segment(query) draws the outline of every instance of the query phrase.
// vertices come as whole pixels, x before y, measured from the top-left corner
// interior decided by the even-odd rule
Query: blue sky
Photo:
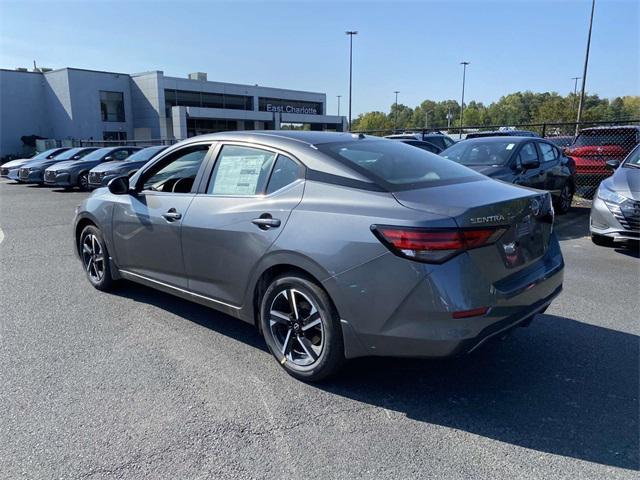
[[[387,110],[393,102],[393,90],[400,90],[399,101],[413,107],[426,98],[437,100],[460,97],[462,60],[468,60],[466,100],[493,101],[505,94],[520,90],[568,92],[573,89],[572,77],[581,75],[591,0],[538,0],[383,2],[302,2],[160,2],[84,1],[11,2],[0,0],[0,68],[31,67],[35,58],[39,66],[58,68],[65,66],[130,73],[162,69],[167,75],[182,76],[194,71],[205,71],[214,80],[325,92],[328,99],[328,113],[336,113],[336,95],[343,95],[341,113],[345,114],[348,91],[348,38],[343,32],[349,28],[360,32],[354,39],[354,114],[372,110]],[[587,90],[605,97],[640,94],[640,0],[597,0]]]

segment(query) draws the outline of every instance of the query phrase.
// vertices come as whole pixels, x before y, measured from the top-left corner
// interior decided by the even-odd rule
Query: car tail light
[[[428,229],[408,227],[373,225],[371,229],[381,242],[387,246],[394,254],[417,261],[428,263],[441,263],[462,252],[494,243],[507,229],[500,227],[491,228],[453,229]]]

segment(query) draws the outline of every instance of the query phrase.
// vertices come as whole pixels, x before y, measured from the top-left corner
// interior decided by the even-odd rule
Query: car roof
[[[266,142],[273,144],[281,143],[286,144],[305,144],[309,146],[327,143],[356,141],[363,138],[381,139],[381,137],[366,135],[361,133],[339,132],[309,131],[275,130],[254,131],[233,131],[208,134],[192,137],[188,140],[199,141],[205,141],[209,140],[220,141],[232,141],[255,142],[257,143]]]
[[[640,126],[638,125],[617,125],[613,126],[601,126],[591,127],[585,128],[580,130],[580,134],[582,132],[588,131],[607,130],[614,130],[631,129],[640,130]]]
[[[503,142],[508,141],[506,142],[517,143],[528,141],[548,141],[547,139],[539,137],[522,136],[512,135],[503,135],[501,136],[497,135],[495,136],[477,137],[464,139],[463,142]]]

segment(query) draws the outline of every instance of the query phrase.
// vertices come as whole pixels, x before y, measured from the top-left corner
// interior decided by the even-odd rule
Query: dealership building
[[[78,140],[161,141],[181,139],[201,134],[227,130],[276,130],[291,124],[303,125],[312,130],[328,130],[343,131],[347,125],[344,117],[327,114],[326,94],[314,92],[208,81],[206,74],[201,72],[190,74],[185,78],[165,76],[162,71],[128,74],[69,68],[55,70],[29,71],[25,69],[11,70],[0,69],[0,156],[21,153],[23,148],[21,137],[34,135],[59,141]]]

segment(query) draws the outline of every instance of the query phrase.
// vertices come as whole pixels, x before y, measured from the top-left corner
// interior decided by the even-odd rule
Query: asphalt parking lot
[[[577,208],[556,222],[566,262],[565,291],[547,312],[527,327],[466,357],[447,361],[360,359],[349,363],[343,374],[323,385],[306,385],[287,376],[272,359],[254,328],[208,309],[141,286],[126,283],[114,294],[99,293],[89,285],[72,250],[71,223],[74,208],[85,195],[0,182],[0,460],[0,477],[9,479],[311,478],[636,478],[639,465],[639,261],[637,249],[596,247],[587,236],[587,208]]]

